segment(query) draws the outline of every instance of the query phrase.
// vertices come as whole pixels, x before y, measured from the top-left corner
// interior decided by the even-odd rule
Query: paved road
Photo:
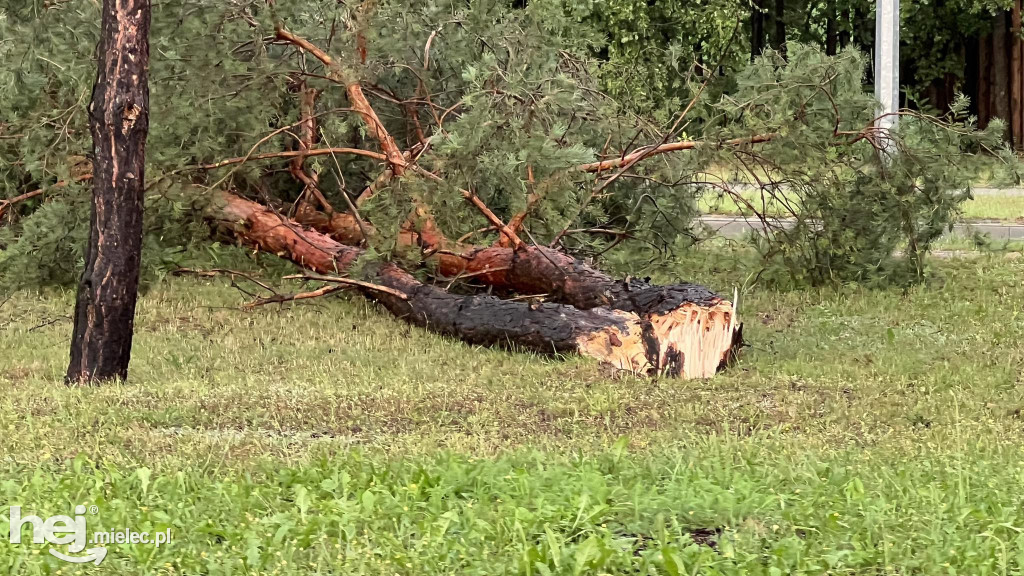
[[[972,194],[975,196],[993,196],[1016,197],[1024,196],[1024,188],[1003,188],[981,187],[972,188]],[[732,183],[727,186],[738,192],[759,191],[759,187],[751,184],[739,183]],[[718,190],[713,184],[706,184],[707,188],[714,192]],[[785,189],[785,185],[781,188]]]
[[[993,240],[1024,240],[1024,224],[997,222],[976,222],[956,224],[951,235],[970,236],[975,232],[986,234]],[[719,235],[729,238],[736,238],[741,237],[751,230],[764,231],[764,224],[755,218],[745,218],[741,216],[709,215],[704,215],[700,219],[704,224],[717,231]],[[795,221],[791,219],[778,219],[774,220],[784,226],[791,225]]]
[[[1024,196],[1024,188],[974,188],[972,192],[974,196]]]

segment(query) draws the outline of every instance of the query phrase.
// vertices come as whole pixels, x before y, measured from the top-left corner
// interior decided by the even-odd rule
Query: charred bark
[[[690,377],[716,369],[718,365],[711,357],[740,346],[742,325],[738,322],[734,306],[705,287],[688,283],[660,286],[636,279],[618,280],[566,254],[546,247],[524,246],[518,249],[496,246],[474,250],[454,256],[447,252],[439,261],[440,271],[449,276],[472,275],[493,287],[523,294],[543,294],[545,299],[586,310],[604,308],[637,314],[645,332],[656,337],[647,345],[650,363],[664,367],[686,360],[679,368]]]
[[[524,245],[517,249],[501,245],[481,247],[450,242],[432,227],[418,232],[403,231],[399,241],[406,246],[418,246],[430,254],[439,274],[450,279],[473,278],[500,290],[510,290],[523,294],[544,294],[547,299],[583,309],[606,307],[643,314],[661,308],[660,302],[693,302],[712,307],[723,299],[702,286],[687,283],[668,286],[658,286],[636,279],[620,281],[560,251],[545,247]],[[354,219],[348,214],[327,215],[314,210],[298,212],[297,222],[315,229],[346,245],[357,246],[362,240]],[[674,298],[671,294],[681,294],[680,298]]]
[[[149,93],[148,84],[150,1],[146,0],[106,0],[103,6],[98,71],[89,109],[90,127],[93,140],[93,186],[90,236],[85,252],[85,266],[78,289],[71,346],[71,358],[66,377],[67,382],[91,382],[126,377],[132,342],[141,253],[145,145],[148,132]]]
[[[543,353],[576,352],[625,370],[642,373],[666,373],[692,378],[709,377],[732,358],[740,343],[740,327],[732,305],[700,287],[686,286],[660,288],[634,282],[600,284],[604,292],[578,286],[577,280],[596,282],[608,277],[588,267],[572,269],[579,278],[565,276],[559,284],[564,299],[580,303],[580,307],[562,303],[527,304],[485,295],[460,296],[420,282],[393,264],[383,264],[366,280],[402,292],[405,297],[369,290],[365,294],[381,302],[388,310],[410,322],[473,344],[492,345],[512,344]],[[364,253],[361,249],[344,245],[321,233],[308,230],[255,203],[229,194],[222,194],[212,218],[227,225],[239,240],[321,273],[344,273]],[[510,261],[509,270],[483,270],[496,282],[510,278],[502,274],[511,270],[520,288],[545,287],[543,275],[549,271],[539,260],[557,256],[566,266],[576,261],[551,249],[520,249],[496,247],[484,249],[468,261],[484,268]],[[443,265],[465,267],[463,258],[448,255]]]

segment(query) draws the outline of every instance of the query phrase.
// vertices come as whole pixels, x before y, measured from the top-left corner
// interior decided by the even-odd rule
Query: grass
[[[1002,159],[989,154],[963,154],[957,159],[961,169],[965,171],[974,187],[1003,188],[1020,188],[1020,183],[1014,175],[1013,167],[1006,165]],[[773,180],[771,176],[761,168],[757,167],[739,166],[716,163],[704,171],[713,181],[752,184]]]
[[[1024,196],[1005,196],[983,195],[967,201],[962,206],[964,220],[999,220],[1024,222]],[[800,210],[795,197],[788,197],[784,193],[785,203],[770,196],[763,201],[760,193],[753,191],[743,191],[739,194],[757,209],[769,215],[786,217],[791,216],[791,208]],[[704,213],[715,214],[751,214],[750,210],[745,204],[741,206],[731,197],[715,193],[702,195],[698,203],[699,210]]]
[[[965,219],[992,219],[1016,221],[1024,221],[1024,196],[1003,197],[986,195],[977,197],[964,203],[963,208]]]
[[[0,309],[0,495],[40,515],[67,514],[76,503],[100,506],[89,528],[173,529],[173,542],[161,548],[113,544],[104,563],[86,568],[59,562],[41,546],[0,541],[0,573],[15,575],[86,574],[762,574],[1006,574],[1024,571],[1023,478],[1024,261],[987,256],[937,263],[932,282],[905,290],[840,289],[778,293],[756,288],[744,296],[741,310],[751,346],[736,367],[706,382],[616,376],[585,360],[472,348],[403,324],[357,298],[330,298],[303,305],[238,311],[243,298],[222,279],[172,279],[151,287],[140,303],[130,382],[90,389],[67,388],[60,382],[66,362],[73,294],[59,291],[14,294]],[[690,259],[672,272],[730,292],[745,276],[717,252]],[[0,535],[7,533],[6,514],[0,514]]]

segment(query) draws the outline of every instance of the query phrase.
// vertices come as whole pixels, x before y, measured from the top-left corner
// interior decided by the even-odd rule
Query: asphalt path
[[[1024,240],[1024,223],[996,221],[972,221],[955,224],[951,235],[966,236],[971,236],[976,233],[988,235],[992,240]],[[699,218],[705,225],[714,230],[721,236],[728,238],[737,238],[742,237],[751,231],[764,231],[765,225],[759,219],[752,217],[725,215],[704,215]],[[770,219],[772,225],[791,226],[796,220],[781,218]]]

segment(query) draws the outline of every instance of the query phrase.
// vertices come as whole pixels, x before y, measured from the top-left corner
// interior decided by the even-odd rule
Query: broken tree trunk
[[[398,238],[404,245],[421,247],[430,253],[440,275],[450,279],[469,278],[497,289],[527,295],[543,295],[544,300],[569,305],[581,310],[605,308],[637,314],[647,331],[657,336],[657,342],[672,342],[668,345],[658,344],[656,366],[667,367],[681,360],[688,377],[699,377],[717,368],[719,362],[741,344],[741,325],[738,321],[734,305],[702,286],[686,283],[661,286],[638,280],[620,281],[562,252],[547,247],[523,245],[518,248],[497,245],[481,248],[450,242],[431,226],[419,233],[405,232]],[[300,214],[300,221],[330,235],[345,244],[357,245],[361,239],[354,221],[347,215],[328,216],[312,211]]]
[[[585,310],[604,308],[637,314],[645,333],[652,339],[648,346],[657,365],[663,367],[679,365],[687,377],[707,377],[742,343],[741,329],[734,305],[701,286],[688,283],[660,286],[636,279],[620,281],[562,252],[541,246],[523,246],[518,249],[494,246],[461,252],[453,251],[440,255],[438,260],[441,273],[449,277],[470,276],[496,288],[510,290],[523,294],[543,294],[545,299]]]
[[[504,300],[488,295],[456,296],[434,286],[424,284],[392,263],[381,264],[368,280],[405,294],[405,298],[367,289],[362,292],[382,303],[392,313],[413,323],[473,344],[492,345],[512,344],[543,353],[576,352],[624,370],[640,373],[666,373],[692,378],[709,377],[731,359],[740,343],[740,327],[731,304],[698,287],[652,287],[636,282],[603,284],[601,292],[584,296],[582,290],[568,290],[586,308],[554,303],[534,304]],[[309,269],[328,274],[344,273],[364,253],[361,249],[345,245],[321,233],[307,229],[258,204],[223,192],[213,207],[212,218],[228,226],[241,242],[279,255]],[[534,281],[547,272],[535,266],[526,276]],[[573,260],[553,250],[545,249],[540,258],[554,254]],[[504,248],[516,266],[515,250]],[[563,281],[561,286],[576,286]],[[522,249],[524,256],[532,249]]]

